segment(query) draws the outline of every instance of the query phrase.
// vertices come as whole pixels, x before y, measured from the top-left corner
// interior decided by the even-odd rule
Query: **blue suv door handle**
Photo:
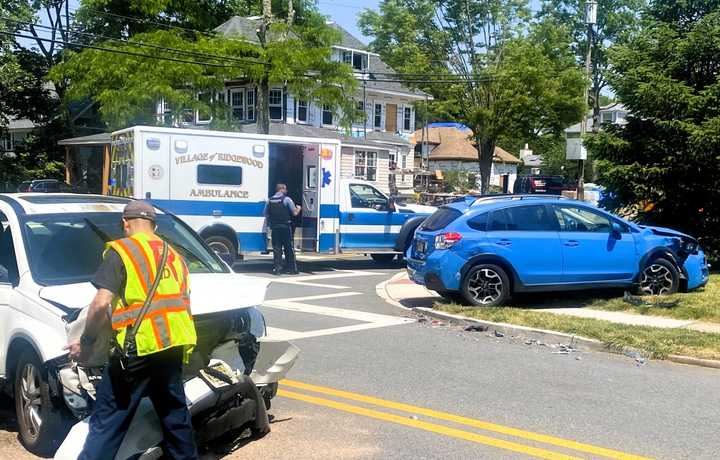
[[[497,240],[496,244],[502,246],[510,246],[512,245],[512,241],[507,239],[502,239],[498,241]]]
[[[579,244],[580,243],[576,240],[569,240],[565,242],[564,245],[570,247],[577,247]]]

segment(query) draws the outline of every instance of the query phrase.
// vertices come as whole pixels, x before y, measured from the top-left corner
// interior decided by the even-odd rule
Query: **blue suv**
[[[498,306],[508,300],[513,293],[586,289],[591,288],[633,288],[644,294],[659,295],[694,289],[705,285],[709,277],[709,268],[705,255],[694,238],[670,229],[637,225],[583,202],[556,197],[551,198],[534,195],[507,195],[503,196],[470,197],[441,207],[419,226],[407,254],[407,270],[412,280],[449,298],[461,297],[465,302],[477,306]]]

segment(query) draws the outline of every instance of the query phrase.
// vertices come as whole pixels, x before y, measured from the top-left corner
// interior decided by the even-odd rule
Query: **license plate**
[[[424,253],[426,249],[426,241],[422,240],[417,240],[416,243],[416,250],[419,252]]]

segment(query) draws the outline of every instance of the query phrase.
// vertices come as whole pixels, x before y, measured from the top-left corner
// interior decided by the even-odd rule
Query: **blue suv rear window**
[[[426,220],[422,223],[421,230],[436,231],[444,228],[463,214],[461,212],[453,208],[441,207]]]

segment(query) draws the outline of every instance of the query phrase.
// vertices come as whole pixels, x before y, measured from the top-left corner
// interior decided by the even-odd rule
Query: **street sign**
[[[567,138],[566,141],[566,160],[587,160],[587,151],[585,147],[584,147],[580,138]]]

